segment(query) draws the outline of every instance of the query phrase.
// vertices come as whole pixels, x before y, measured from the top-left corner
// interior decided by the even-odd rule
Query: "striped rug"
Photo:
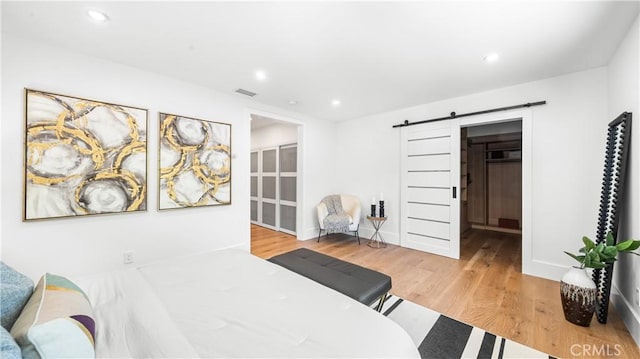
[[[418,348],[422,358],[435,358],[439,359],[460,358],[496,358],[523,359],[534,358],[555,359],[549,355],[485,331],[479,328],[465,324],[445,316],[435,311],[395,296],[389,296],[383,305],[382,313],[398,324],[407,331]]]

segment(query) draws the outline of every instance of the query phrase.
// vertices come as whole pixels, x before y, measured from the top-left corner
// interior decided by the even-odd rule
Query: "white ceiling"
[[[425,2],[86,2],[2,2],[2,32],[53,44],[91,55],[189,81],[230,94],[239,87],[259,94],[253,100],[329,120],[343,120],[601,66],[606,64],[639,12],[639,1],[625,2],[597,1],[584,2],[568,1],[525,2],[519,1]],[[109,15],[111,21],[98,25],[86,16],[86,9],[99,9]],[[494,51],[502,56],[496,64],[485,64],[482,56]],[[268,78],[261,83],[253,75],[257,69],[265,70]],[[336,108],[329,103],[336,97],[343,103]],[[290,100],[298,100],[298,105],[289,105]]]

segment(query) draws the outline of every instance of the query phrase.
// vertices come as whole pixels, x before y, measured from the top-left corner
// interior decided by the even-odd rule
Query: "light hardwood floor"
[[[266,258],[298,248],[304,247],[388,274],[393,280],[393,294],[437,311],[450,317],[558,357],[567,358],[573,357],[640,358],[640,351],[615,311],[610,307],[607,324],[601,324],[594,318],[590,327],[586,328],[573,325],[565,320],[561,308],[558,282],[521,274],[520,239],[514,235],[471,229],[462,239],[461,260],[456,260],[391,245],[383,249],[376,249],[366,246],[367,239],[363,238],[360,246],[354,237],[339,234],[321,238],[318,244],[315,240],[297,241],[293,236],[251,225],[251,252],[259,257]]]

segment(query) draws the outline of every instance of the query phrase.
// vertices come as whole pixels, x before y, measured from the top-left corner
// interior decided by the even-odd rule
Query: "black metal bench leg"
[[[385,293],[380,297],[379,302],[376,307],[376,311],[381,312],[382,309],[387,298],[388,294],[389,293]]]

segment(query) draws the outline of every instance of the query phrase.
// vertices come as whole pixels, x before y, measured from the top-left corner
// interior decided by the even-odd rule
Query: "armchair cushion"
[[[358,229],[361,218],[361,205],[360,201],[357,197],[350,195],[341,194],[341,203],[344,210],[350,217],[349,231],[355,231]],[[317,214],[320,227],[321,230],[325,230],[324,223],[324,218],[329,214],[325,204],[320,202],[317,207]]]

